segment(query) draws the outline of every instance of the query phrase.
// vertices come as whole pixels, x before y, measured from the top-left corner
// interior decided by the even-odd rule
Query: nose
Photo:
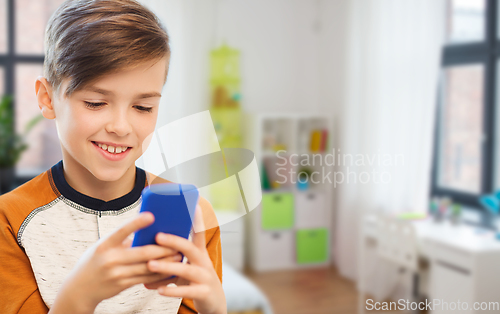
[[[110,133],[115,133],[116,135],[121,137],[131,133],[132,127],[126,109],[120,109],[118,110],[114,110],[110,119],[110,120],[106,126],[106,131]]]

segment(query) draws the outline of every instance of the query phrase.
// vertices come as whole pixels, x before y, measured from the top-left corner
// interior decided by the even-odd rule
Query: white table
[[[500,241],[495,239],[494,233],[490,231],[480,231],[475,227],[464,225],[454,226],[447,222],[437,223],[431,220],[412,221],[416,231],[419,254],[429,259],[430,263],[430,277],[428,290],[429,300],[441,300],[441,306],[434,303],[435,307],[433,313],[500,313]],[[362,240],[363,246],[368,242],[376,245],[377,236],[376,217],[369,215],[362,220]],[[448,309],[458,305],[458,301],[462,302],[462,309],[458,309],[446,311],[443,301],[448,302]],[[489,305],[490,310],[472,309],[473,306],[484,306]],[[469,309],[465,310],[463,301],[467,303]],[[480,303],[486,301],[486,305]],[[496,310],[491,310],[492,306]]]

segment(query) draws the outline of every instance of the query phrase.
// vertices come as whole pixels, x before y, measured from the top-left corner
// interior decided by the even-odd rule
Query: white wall
[[[348,63],[351,56],[348,55],[348,45],[351,39],[349,37],[349,19],[351,7],[349,0],[321,0],[319,3],[320,21],[319,53],[320,66],[318,70],[320,99],[319,104],[319,110],[331,115],[333,119],[333,149],[341,148],[341,134],[343,119],[343,111],[347,96],[347,89]],[[336,227],[338,219],[338,210],[340,193],[340,189],[332,186],[331,191],[333,194],[333,226],[331,238],[331,251],[334,263],[338,266],[341,255],[339,251],[338,240],[338,231]],[[355,250],[355,244],[351,249]],[[342,274],[349,277],[350,274]]]
[[[202,1],[190,0],[143,0],[143,2],[155,11],[165,23],[171,36],[172,54],[172,67],[169,74],[159,125],[161,125],[178,118],[208,108],[208,51],[224,42],[241,50],[242,96],[242,105],[245,111],[251,112],[290,111],[317,111],[326,109],[328,113],[334,113],[333,107],[339,104],[338,91],[341,87],[341,80],[338,73],[341,58],[344,15],[347,0],[330,1],[302,0],[206,0]]]
[[[242,68],[243,82],[242,86],[244,99],[243,104],[245,110],[253,112],[286,111],[301,111],[318,108],[319,99],[318,90],[318,35],[314,27],[317,16],[316,2],[298,0],[294,1],[286,0],[267,1],[263,0],[253,1],[235,1],[223,0],[218,2],[217,42],[226,39],[229,44],[242,49]]]

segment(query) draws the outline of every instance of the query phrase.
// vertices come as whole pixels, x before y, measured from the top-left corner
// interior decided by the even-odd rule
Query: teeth
[[[108,146],[105,144],[97,143],[97,144],[100,148],[109,152],[110,153],[114,153],[116,154],[121,153],[127,150],[129,148],[125,146],[113,147],[115,146]]]

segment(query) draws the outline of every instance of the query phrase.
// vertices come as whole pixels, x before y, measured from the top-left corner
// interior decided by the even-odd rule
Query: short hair
[[[166,30],[156,15],[135,0],[67,0],[53,13],[48,22],[45,33],[45,57],[43,71],[45,77],[57,95],[64,79],[69,79],[70,83],[63,95],[68,97],[74,92],[85,87],[105,75],[148,61],[159,61],[162,57],[170,56],[169,37]],[[168,61],[164,78],[168,73]]]

